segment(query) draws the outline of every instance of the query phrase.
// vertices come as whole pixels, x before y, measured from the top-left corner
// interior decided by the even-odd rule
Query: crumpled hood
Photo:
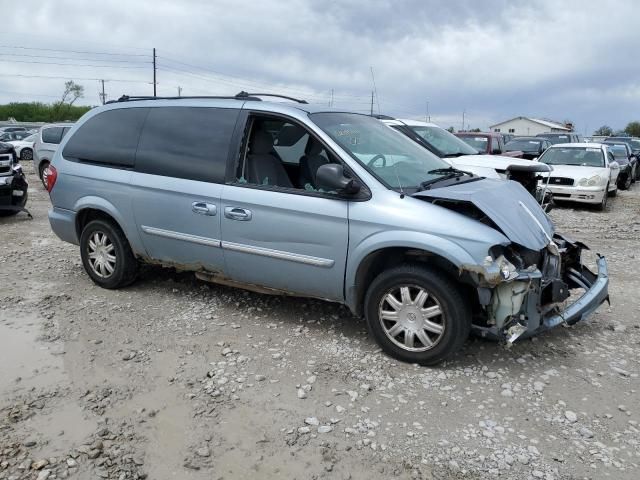
[[[538,251],[546,247],[554,233],[554,227],[551,221],[536,201],[519,183],[511,181],[484,179],[456,185],[417,192],[412,196],[426,198],[465,201],[473,204],[493,221],[511,241],[530,249]]]

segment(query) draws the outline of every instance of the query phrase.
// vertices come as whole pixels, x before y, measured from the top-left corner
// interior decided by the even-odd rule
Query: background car
[[[602,143],[609,144],[617,144],[624,143],[629,146],[631,153],[635,158],[637,163],[635,180],[640,180],[640,139],[629,137],[607,137]]]
[[[548,132],[544,133],[536,134],[536,137],[543,137],[549,140],[552,144],[573,143],[581,143],[584,141],[581,135],[574,132]]]
[[[522,151],[522,158],[527,159],[533,159],[540,156],[545,150],[551,146],[551,142],[545,138],[539,137],[516,137],[505,144],[505,149],[507,152],[514,151]]]
[[[507,143],[515,138],[515,135],[510,133],[501,133],[502,137],[503,137],[503,141],[506,146],[506,142]]]
[[[55,124],[46,125],[41,128],[36,136],[36,140],[33,149],[33,162],[34,168],[46,189],[46,171],[58,146],[67,133],[73,126],[73,124],[65,123]]]
[[[32,134],[26,131],[13,131],[11,132],[4,132],[0,134],[0,142],[5,142],[5,143],[18,140],[22,140]]]
[[[384,116],[379,116],[380,121],[399,131],[444,160],[456,168],[489,178],[501,178],[513,180],[519,183],[548,211],[552,204],[551,197],[543,186],[538,186],[538,176],[543,166],[534,164],[528,160],[497,155],[480,154],[472,147],[448,131],[435,124],[416,120],[400,119]]]
[[[25,137],[20,140],[14,140],[7,142],[13,145],[17,156],[21,160],[32,160],[33,156],[34,146],[37,136],[36,134],[32,134]]]
[[[26,128],[24,127],[7,126],[3,127],[0,127],[0,133],[13,132],[22,131],[26,131]]]
[[[504,149],[504,141],[502,135],[499,133],[494,132],[486,133],[464,132],[459,132],[454,135],[459,138],[475,149],[481,154],[494,155],[504,155],[512,157],[521,157],[522,152],[511,151],[507,153]]]
[[[547,182],[555,202],[568,201],[595,204],[601,211],[606,208],[608,196],[615,196],[617,192],[617,180],[620,167],[606,145],[592,143],[556,144],[547,149],[538,161],[554,167]]]
[[[620,166],[620,171],[617,183],[618,187],[623,190],[626,190],[630,188],[631,184],[635,182],[638,168],[637,158],[631,154],[631,151],[629,147],[626,143],[611,143],[607,142],[603,145],[606,145]]]

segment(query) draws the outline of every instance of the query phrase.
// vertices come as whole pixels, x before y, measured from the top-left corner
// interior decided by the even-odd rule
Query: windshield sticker
[[[358,136],[359,134],[359,132],[354,130],[345,129],[343,130],[339,130],[335,133],[338,137],[347,136]]]
[[[598,152],[601,150],[598,148],[587,148],[586,151],[591,152]]]
[[[528,143],[532,144],[536,144],[536,145],[540,142],[536,141],[529,141]]]
[[[561,139],[569,138],[565,135],[561,135],[559,136],[557,137],[559,138],[563,138]]]
[[[483,137],[475,137],[474,140],[477,141],[487,142],[488,140],[487,138]]]

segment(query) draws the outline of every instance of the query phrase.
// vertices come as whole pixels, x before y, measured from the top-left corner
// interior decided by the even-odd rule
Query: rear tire
[[[32,149],[28,148],[25,148],[21,150],[20,159],[23,160],[32,160],[33,158],[33,153]]]
[[[469,334],[471,326],[471,309],[455,283],[439,272],[430,268],[413,264],[406,264],[383,272],[371,283],[365,298],[364,310],[370,333],[387,354],[402,361],[424,365],[433,365],[441,362],[455,354],[462,346]]]
[[[46,190],[47,188],[45,170],[49,167],[50,163],[51,162],[45,161],[44,161],[39,164],[39,176],[43,185]]]
[[[80,248],[83,265],[87,273],[95,284],[107,289],[117,289],[131,284],[136,278],[138,266],[137,261],[123,232],[118,226],[109,221],[100,219],[89,222],[83,229],[80,240]]]

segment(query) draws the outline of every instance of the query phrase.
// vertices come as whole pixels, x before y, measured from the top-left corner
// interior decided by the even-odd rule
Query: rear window
[[[42,133],[42,141],[45,143],[55,144],[59,144],[62,138],[63,127],[49,127],[47,128],[43,128]]]
[[[239,110],[207,107],[159,107],[150,109],[140,140],[136,160],[136,172],[217,183],[224,183],[229,147]]]
[[[130,167],[134,165],[136,149],[143,124],[149,108],[125,108],[105,111],[93,117],[83,124],[79,129],[69,140],[65,146],[63,156],[70,160],[108,165],[113,166]]]

